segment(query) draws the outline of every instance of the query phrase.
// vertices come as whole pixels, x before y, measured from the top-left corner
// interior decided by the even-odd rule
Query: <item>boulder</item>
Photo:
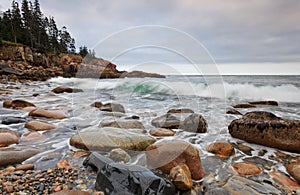
[[[127,129],[145,129],[144,125],[140,121],[136,120],[114,120],[110,121],[101,121],[99,125],[99,127],[113,127]]]
[[[172,114],[167,114],[160,116],[161,117],[154,118],[151,122],[152,125],[158,128],[163,128],[174,129],[178,129],[180,126],[180,118],[179,118]]]
[[[108,127],[100,128],[92,127],[87,129],[72,136],[70,140],[70,145],[81,149],[90,150],[110,151],[111,149],[118,148],[126,149],[131,150],[142,151],[146,149],[146,148],[157,140],[152,137],[144,134],[137,133],[124,129]]]
[[[186,108],[181,108],[177,109],[172,109],[167,112],[167,114],[172,114],[177,113],[175,114],[186,113],[194,113],[194,111],[190,109]]]
[[[257,106],[250,104],[238,104],[234,106],[232,107],[234,108],[254,108]]]
[[[82,92],[84,91],[80,89],[76,89],[67,87],[64,87],[60,86],[55,88],[51,91],[57,94],[64,93],[73,93]]]
[[[1,123],[7,125],[22,123],[26,122],[26,119],[19,117],[7,117],[3,119],[2,119]]]
[[[30,120],[32,121],[29,121],[25,123],[25,127],[31,130],[36,131],[40,131],[51,130],[57,128],[56,125],[51,124],[45,121],[34,120]]]
[[[91,105],[92,107],[101,108],[103,104],[101,103],[103,102],[98,101],[96,102],[95,102],[92,104]]]
[[[177,189],[182,190],[188,190],[192,188],[193,186],[193,182],[192,180],[190,171],[187,165],[185,164],[181,164],[174,167],[170,170],[170,172],[169,177],[172,182],[176,187]]]
[[[262,172],[261,168],[256,165],[256,164],[249,162],[239,162],[237,163],[233,163],[232,166],[237,172],[238,173],[241,175],[246,176],[252,176],[261,174]]]
[[[27,159],[41,152],[40,150],[32,147],[15,147],[13,148],[0,148],[0,166],[4,166],[8,165],[19,164],[26,160]]]
[[[278,106],[278,102],[276,101],[268,100],[266,101],[257,101],[249,102],[249,104],[256,105],[267,105]]]
[[[3,105],[3,107],[7,108],[22,109],[26,107],[35,107],[35,105],[27,101],[23,100],[4,100]]]
[[[171,169],[181,164],[185,163],[189,168],[191,172],[192,178],[196,180],[200,180],[205,174],[202,168],[201,162],[199,154],[199,150],[192,145],[186,142],[182,141],[174,140],[169,141],[164,141],[154,144],[150,146],[146,149],[147,164],[149,168],[154,169],[158,169],[167,174],[169,174]]]
[[[217,155],[229,157],[228,156],[234,155],[235,152],[233,147],[230,143],[226,142],[216,142],[214,143],[213,143],[207,146],[206,150],[211,153],[217,154]]]
[[[110,159],[98,153],[92,153],[84,162],[84,166],[90,166],[97,170],[97,176],[95,186],[95,190],[101,190],[108,194],[145,194],[170,195],[175,194],[175,188],[173,184],[168,180],[164,178],[158,176],[148,169],[144,167],[136,165],[128,165],[119,163],[115,163]]]
[[[284,194],[294,194],[291,192],[299,191],[300,189],[300,185],[284,173],[280,171],[276,170],[269,172],[270,177],[274,179],[274,180],[282,185],[286,191],[290,192]]]
[[[50,194],[53,195],[90,195],[90,193],[86,191],[76,190],[64,190]]]
[[[149,133],[151,134],[149,135],[161,137],[168,136],[173,136],[177,133],[175,131],[171,129],[161,128],[154,128],[156,129],[151,129]]]
[[[299,183],[300,183],[300,162],[294,162],[296,163],[291,163],[287,165],[286,164],[286,169],[289,174]]]
[[[125,113],[125,109],[123,105],[116,103],[109,103],[102,105],[100,109],[102,111],[114,112],[118,112]]]
[[[0,131],[0,147],[8,146],[9,145],[14,144],[18,144],[19,142],[19,137],[17,133],[11,130],[3,129],[1,130]]]
[[[129,154],[124,150],[120,148],[117,148],[112,150],[108,153],[108,157],[113,160],[117,162],[121,162],[125,163],[129,162],[131,158]]]
[[[233,120],[230,124],[228,128],[230,133],[232,137],[244,140],[251,143],[254,143],[287,151],[300,153],[300,121],[296,120],[291,120],[283,119],[271,113],[262,111],[258,111],[252,112],[246,114],[240,119]]]
[[[36,110],[32,110],[29,114],[29,116],[41,117],[57,119],[63,119],[68,117],[64,111],[60,110],[54,110],[38,109],[34,109]]]
[[[199,114],[194,114],[196,113],[189,115],[183,122],[181,129],[182,129],[188,132],[199,133],[205,133],[207,132],[207,128],[208,126],[206,120]]]

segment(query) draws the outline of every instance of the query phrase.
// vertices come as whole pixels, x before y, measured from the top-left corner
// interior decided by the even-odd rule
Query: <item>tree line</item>
[[[3,40],[12,42],[16,43],[20,43],[34,48],[43,53],[53,52],[58,53],[76,53],[75,40],[70,34],[65,26],[60,29],[58,29],[55,19],[52,17],[45,17],[41,10],[39,0],[34,0],[33,2],[26,0],[22,0],[21,6],[17,1],[12,1],[11,9],[10,9],[0,14],[0,43]]]

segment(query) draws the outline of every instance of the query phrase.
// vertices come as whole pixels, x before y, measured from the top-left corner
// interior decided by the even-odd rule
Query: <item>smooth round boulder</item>
[[[36,110],[32,110],[29,114],[29,116],[41,117],[57,119],[63,119],[68,117],[64,111],[60,110],[54,110],[38,109],[34,109]]]
[[[235,152],[233,147],[230,143],[226,142],[216,142],[214,143],[213,143],[207,146],[206,150],[211,153],[217,154],[218,155],[227,157],[233,155]]]
[[[206,121],[203,117],[202,115],[194,113],[194,114],[189,115],[183,122],[182,126],[181,127],[184,131],[196,133],[206,133],[207,131],[208,126]]]
[[[249,162],[239,162],[237,163],[233,163],[232,166],[237,172],[238,173],[241,175],[246,176],[252,176],[261,174],[262,172],[261,168],[256,165],[256,164]]]
[[[51,124],[45,121],[34,120],[30,120],[32,121],[29,121],[25,123],[25,127],[31,130],[35,131],[39,131],[52,130],[56,128],[57,128],[56,125]]]
[[[0,166],[4,166],[8,165],[19,164],[26,160],[27,159],[41,152],[39,149],[31,147],[16,147],[14,148],[0,148]]]
[[[108,153],[108,157],[113,160],[117,162],[121,162],[125,163],[129,162],[131,158],[129,154],[124,150],[120,148],[117,148],[112,150]]]
[[[153,119],[151,122],[151,123],[154,127],[161,128],[174,129],[178,129],[180,126],[180,118],[178,117],[174,114],[166,114],[164,115],[163,115]]]
[[[6,129],[2,129],[1,131],[0,129],[0,147],[3,147],[8,146],[14,144],[18,144],[19,142],[19,137],[17,133],[11,130]]]
[[[16,167],[16,171],[20,170],[25,171],[30,170],[34,170],[35,165],[33,164],[21,164],[23,165],[19,165]]]
[[[192,178],[196,180],[200,180],[205,174],[201,164],[199,150],[192,145],[187,142],[183,141],[175,140],[169,141],[164,141],[150,145],[146,150],[146,155],[148,168],[153,169],[158,169],[167,174],[169,174],[172,168],[184,163],[188,166],[191,172]]]
[[[300,121],[294,120],[283,119],[269,112],[259,111],[251,112],[245,114],[242,118],[238,119],[232,121],[228,127],[229,132],[232,137],[244,140],[248,142],[262,145],[292,152],[300,153]]]
[[[83,90],[79,89],[73,89],[73,88],[58,86],[60,87],[57,87],[51,91],[57,94],[64,93],[72,93],[83,92]]]

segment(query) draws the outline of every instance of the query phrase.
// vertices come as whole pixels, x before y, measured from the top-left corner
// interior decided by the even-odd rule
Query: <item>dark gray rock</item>
[[[7,117],[3,119],[2,119],[1,123],[7,125],[22,123],[26,122],[26,119],[19,117]]]
[[[158,176],[148,169],[144,167],[136,165],[130,165],[115,163],[111,160],[97,153],[92,153],[84,162],[84,166],[90,166],[98,170],[97,177],[95,185],[96,190],[102,190],[106,194],[128,194],[144,195],[148,194],[167,195],[171,195],[175,194],[175,188],[173,184],[168,180],[164,178]]]
[[[183,122],[183,124],[181,128],[182,129],[189,132],[200,133],[205,133],[207,132],[207,128],[208,126],[206,121],[203,117],[202,115],[193,113],[195,114],[193,114],[189,115]]]

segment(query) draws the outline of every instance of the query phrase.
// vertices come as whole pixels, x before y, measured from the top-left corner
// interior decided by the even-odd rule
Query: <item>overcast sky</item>
[[[173,42],[167,46],[172,48],[176,42],[183,48],[190,50],[194,50],[189,44],[185,44],[184,32],[189,35],[196,39],[210,54],[213,59],[218,63],[259,63],[263,62],[276,63],[296,63],[300,62],[300,0],[294,0],[182,0],[154,0],[150,1],[142,0],[109,0],[105,1],[101,0],[40,0],[43,13],[47,16],[53,15],[59,26],[65,25],[76,40],[77,47],[85,45],[92,49],[99,47],[99,41],[103,40],[114,33],[129,28],[142,25],[158,25],[165,26],[181,31],[182,38],[168,38],[168,32],[150,32],[146,30],[145,32],[133,33],[130,37],[121,36],[123,39],[113,37],[114,41],[109,42],[106,52],[114,50],[119,46],[123,45],[130,46],[127,42],[131,42],[136,38],[140,40],[147,40],[151,36],[157,37],[157,41],[164,40],[167,42]],[[123,63],[129,62],[129,56],[131,60],[136,56],[142,58],[145,54],[155,50],[147,48],[144,53],[141,49],[125,56]],[[160,55],[157,49],[149,58],[171,58],[172,55],[166,54]],[[11,0],[1,0],[0,5],[0,10],[5,10],[10,6]],[[96,50],[98,55],[103,56]]]

